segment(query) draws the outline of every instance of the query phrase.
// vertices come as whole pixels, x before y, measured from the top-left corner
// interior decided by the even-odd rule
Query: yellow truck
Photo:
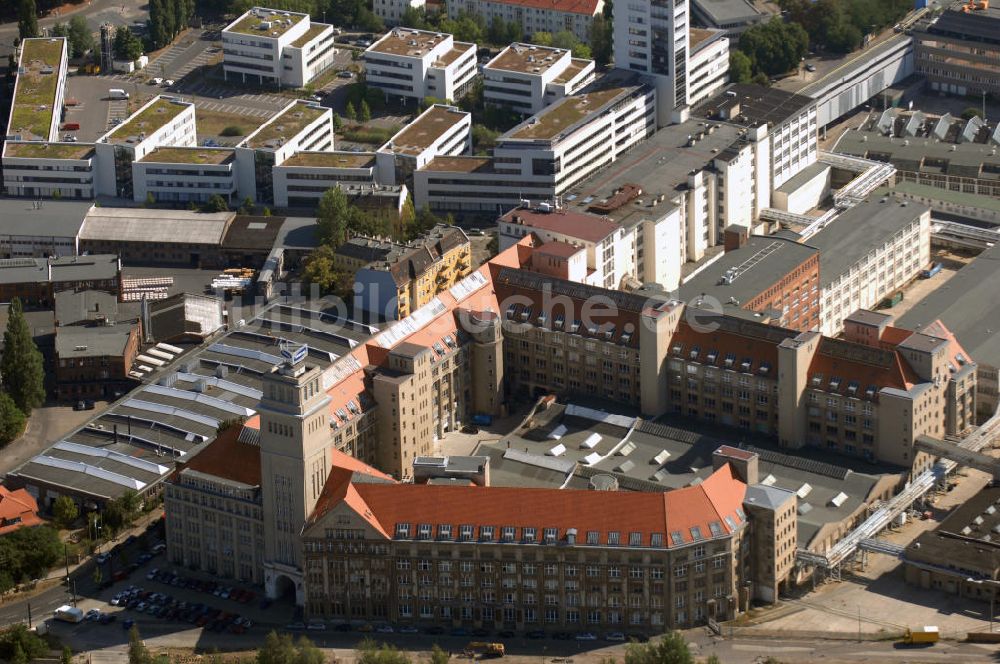
[[[504,657],[505,653],[505,648],[503,643],[476,642],[471,642],[466,647],[464,653],[467,657],[474,658],[478,656],[481,658]]]
[[[908,629],[904,637],[904,642],[908,644],[930,644],[937,643],[940,639],[938,627],[934,626],[924,626]]]

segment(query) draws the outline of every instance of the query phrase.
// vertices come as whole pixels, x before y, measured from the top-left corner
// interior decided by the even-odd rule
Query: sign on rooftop
[[[289,341],[283,341],[280,346],[280,353],[282,357],[289,361],[290,364],[294,365],[299,363],[305,359],[308,353],[308,344],[301,344]]]

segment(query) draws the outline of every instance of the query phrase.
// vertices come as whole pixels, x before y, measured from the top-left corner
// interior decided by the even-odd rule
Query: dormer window
[[[502,540],[506,542],[513,542],[515,535],[515,528],[510,526],[504,526],[502,530]]]
[[[599,544],[599,531],[588,531],[586,538],[586,544],[595,546]]]
[[[610,531],[607,536],[607,541],[608,545],[615,546],[619,545],[620,541],[620,533],[616,531]]]
[[[439,539],[451,539],[452,535],[452,528],[450,524],[441,524],[438,528],[438,535]]]
[[[420,524],[418,527],[418,539],[429,539],[431,536],[431,524]]]
[[[557,528],[545,528],[543,533],[545,543],[554,543],[557,538]]]
[[[460,525],[460,541],[470,541],[473,536],[473,525]]]
[[[536,529],[532,527],[526,527],[522,529],[523,541],[527,543],[531,543],[535,542],[536,536]]]
[[[494,537],[494,530],[493,526],[480,526],[480,540],[487,541],[492,541]]]
[[[634,547],[641,546],[642,538],[642,534],[639,532],[631,532],[629,535],[629,546]]]
[[[400,523],[396,525],[396,538],[405,539],[409,538],[410,532],[410,524],[406,523]]]
[[[735,362],[736,357],[735,353],[730,353],[732,352],[726,354],[724,361],[724,366],[727,368],[732,368]]]

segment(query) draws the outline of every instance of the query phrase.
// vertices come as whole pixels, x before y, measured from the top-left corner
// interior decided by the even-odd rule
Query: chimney
[[[739,225],[733,224],[726,227],[723,232],[724,240],[724,252],[729,252],[741,248],[747,244],[749,237],[749,228]]]
[[[713,470],[717,470],[727,463],[731,466],[736,475],[747,485],[754,485],[759,482],[758,461],[758,454],[727,445],[723,445],[713,452]]]

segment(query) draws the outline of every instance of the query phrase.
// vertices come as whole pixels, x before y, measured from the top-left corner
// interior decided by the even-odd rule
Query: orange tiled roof
[[[243,427],[234,426],[228,428],[188,462],[184,464],[179,470],[189,469],[252,486],[259,486],[261,482],[260,446],[239,442],[239,434]],[[259,428],[259,414],[243,424],[250,428]]]
[[[0,526],[0,534],[6,534],[22,527],[28,527],[40,525],[42,521],[37,514],[37,501],[24,489],[11,490],[0,484],[0,524],[11,521],[17,521],[8,525]]]
[[[557,540],[565,539],[568,529],[577,529],[577,543],[586,544],[588,532],[598,532],[601,545],[608,543],[608,533],[618,532],[620,545],[629,546],[631,533],[641,533],[640,546],[650,546],[653,533],[662,535],[662,546],[671,547],[734,532],[744,521],[742,506],[746,488],[727,464],[699,485],[663,492],[603,492],[582,490],[413,484],[353,482],[353,474],[339,468],[332,473],[311,520],[315,521],[338,504],[345,502],[356,512],[365,517],[387,538],[393,537],[399,524],[408,524],[410,537],[416,537],[420,523],[431,525],[433,537],[437,537],[439,525],[450,525],[452,537],[457,537],[461,526],[475,526],[475,539],[482,541],[480,526],[493,526],[493,541],[500,541],[502,527],[515,527],[515,541],[523,540],[523,528],[535,528],[537,542],[542,542],[546,528],[557,528]]]
[[[494,0],[500,3],[514,6],[542,10],[555,11],[593,16],[597,13],[601,5],[600,0]]]

